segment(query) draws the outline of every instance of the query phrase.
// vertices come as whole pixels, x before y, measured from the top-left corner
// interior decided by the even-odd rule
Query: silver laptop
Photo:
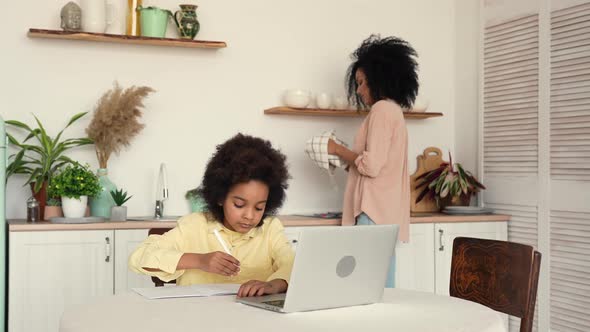
[[[387,275],[397,238],[398,225],[376,225],[345,227],[339,226],[306,228],[301,232],[289,286],[287,293],[255,297],[236,298],[237,302],[283,313],[305,311],[375,303],[380,301],[384,291]]]

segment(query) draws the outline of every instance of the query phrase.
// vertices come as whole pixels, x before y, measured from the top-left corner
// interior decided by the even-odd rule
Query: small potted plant
[[[51,198],[47,199],[46,205],[44,209],[44,220],[50,220],[50,218],[57,217],[63,217],[63,213],[61,205],[61,201],[59,197],[49,197]]]
[[[98,194],[101,188],[99,184],[98,177],[89,169],[89,165],[83,166],[76,162],[75,164],[66,166],[66,168],[59,172],[51,179],[50,190],[55,196],[61,196],[63,213],[66,218],[79,218],[83,217],[86,211],[88,197],[92,197]]]
[[[114,201],[116,205],[112,207],[111,212],[111,216],[110,221],[127,221],[127,207],[122,205],[125,203],[133,196],[128,196],[126,191],[124,192],[122,188],[117,190],[110,190],[110,194]]]
[[[186,192],[185,197],[188,201],[190,206],[191,212],[204,212],[206,209],[206,203],[202,196],[200,187],[197,187]]]
[[[441,209],[450,205],[460,205],[469,206],[471,197],[481,190],[486,188],[468,171],[467,171],[458,163],[453,164],[451,156],[449,152],[449,162],[443,162],[439,167],[416,178],[418,182],[416,188],[424,187],[416,199],[416,204],[428,195],[436,200],[437,206]]]

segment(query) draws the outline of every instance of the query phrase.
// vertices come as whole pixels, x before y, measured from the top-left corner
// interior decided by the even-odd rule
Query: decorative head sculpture
[[[61,10],[61,28],[65,30],[69,30],[80,31],[81,27],[82,16],[81,9],[76,3],[69,1]]]

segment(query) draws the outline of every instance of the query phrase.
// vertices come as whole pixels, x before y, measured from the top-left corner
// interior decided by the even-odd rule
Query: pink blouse
[[[407,157],[408,136],[402,109],[397,103],[389,100],[381,100],[373,105],[369,113],[361,125],[355,138],[352,150],[359,155],[355,162],[356,167],[350,167],[343,203],[343,225],[354,225],[356,217],[364,211],[375,224],[400,224],[399,240],[406,243],[409,239],[410,203],[410,179],[408,174]]]

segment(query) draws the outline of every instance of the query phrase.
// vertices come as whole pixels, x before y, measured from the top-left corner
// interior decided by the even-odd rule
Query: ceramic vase
[[[204,212],[206,209],[206,203],[203,198],[199,197],[191,197],[191,198],[187,200],[189,201],[190,209],[192,213],[199,212]]]
[[[116,205],[110,193],[110,192],[116,190],[116,186],[108,177],[108,170],[105,168],[99,168],[97,174],[99,179],[99,183],[101,187],[101,191],[94,197],[90,201],[90,212],[92,216],[97,216],[106,218],[110,218],[111,214],[111,208]]]
[[[105,33],[107,27],[112,21],[111,19],[113,15],[113,8],[112,4],[107,3],[106,0],[81,0],[80,5],[82,12],[82,28],[84,32]],[[108,11],[108,17],[107,14],[107,9]]]
[[[192,39],[196,36],[200,29],[200,24],[197,18],[196,10],[197,6],[196,5],[182,4],[178,6],[180,6],[181,10],[175,12],[174,16],[174,20],[176,24],[180,37],[184,39]]]
[[[66,218],[80,218],[84,217],[87,206],[88,196],[80,196],[80,199],[67,197],[62,197],[62,207],[63,213]]]

